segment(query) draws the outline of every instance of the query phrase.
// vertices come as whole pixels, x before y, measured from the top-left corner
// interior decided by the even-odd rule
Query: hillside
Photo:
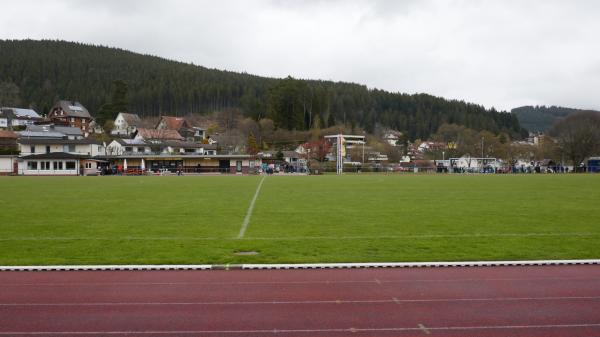
[[[478,130],[487,130],[497,133],[503,132],[517,138],[524,133],[518,121],[513,114],[486,109],[479,105],[440,98],[425,94],[404,94],[368,89],[365,85],[327,81],[266,78],[247,74],[217,70],[107,47],[60,41],[0,40],[0,105],[15,105],[30,106],[42,113],[46,113],[57,98],[79,100],[99,119],[107,119],[112,116],[97,115],[104,103],[110,103],[115,80],[122,80],[126,85],[128,110],[143,116],[155,116],[160,114],[183,115],[190,113],[204,113],[227,108],[239,108],[246,116],[258,119],[266,117],[274,120],[277,126],[288,129],[305,130],[314,127],[326,127],[338,123],[362,127],[371,133],[378,124],[403,131],[412,139],[429,137],[442,123],[456,123]]]
[[[574,112],[583,111],[583,110],[554,106],[546,107],[548,106],[524,106],[518,108],[512,109],[511,112],[516,115],[522,127],[531,131],[535,131],[544,132],[552,127],[553,124],[558,120]]]

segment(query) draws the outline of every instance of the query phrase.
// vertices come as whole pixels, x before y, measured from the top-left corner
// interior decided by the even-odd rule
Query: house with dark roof
[[[51,125],[30,125],[23,131],[19,132],[21,137],[32,137],[55,138],[78,139],[83,139],[84,137],[82,130],[76,127],[71,127],[49,124]]]
[[[55,124],[80,128],[86,136],[92,131],[90,124],[93,119],[88,111],[81,103],[74,101],[61,100],[56,103],[48,114],[48,118]]]
[[[6,107],[2,107],[0,110],[0,128],[13,129],[24,126],[31,125],[38,121],[42,119],[37,112],[31,109],[16,108]]]
[[[136,132],[137,128],[141,126],[141,121],[140,117],[136,114],[120,112],[115,119],[114,123],[114,127],[110,134],[117,136],[131,136]]]

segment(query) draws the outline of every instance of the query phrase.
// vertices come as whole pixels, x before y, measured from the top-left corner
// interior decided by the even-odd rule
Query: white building
[[[114,127],[110,134],[120,136],[130,136],[135,133],[137,129],[141,124],[141,120],[139,116],[135,114],[120,112],[115,119],[114,123]]]
[[[22,132],[17,142],[20,155],[18,166],[18,174],[27,175],[85,175],[96,174],[97,167],[99,160],[94,157],[106,155],[105,147],[102,142],[89,138],[83,138],[81,129],[74,127],[34,126],[28,126],[27,130]]]
[[[113,156],[132,155],[154,154],[158,155],[163,154],[178,154],[187,155],[191,154],[200,155],[217,155],[216,145],[179,141],[161,141],[157,140],[149,141],[137,138],[135,139],[117,139],[112,141],[106,148],[107,155]]]

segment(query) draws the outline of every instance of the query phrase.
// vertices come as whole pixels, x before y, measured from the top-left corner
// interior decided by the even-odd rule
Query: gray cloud
[[[447,0],[368,1],[314,0],[203,1],[113,0],[96,1],[76,0],[36,1],[32,0],[0,1],[0,38],[50,38],[109,45],[216,68],[280,77],[288,76],[356,82],[392,91],[428,93],[506,109],[525,104],[551,104],[600,109],[600,98],[597,92],[600,82],[600,45],[596,42],[600,26],[600,1],[522,0],[487,1]]]

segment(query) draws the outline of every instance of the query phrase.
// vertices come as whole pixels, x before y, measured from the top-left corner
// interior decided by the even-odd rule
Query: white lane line
[[[418,324],[418,327],[427,335],[431,334],[431,333],[428,329],[427,327],[426,327],[422,324]]]
[[[319,240],[352,240],[375,239],[400,239],[455,238],[500,237],[585,237],[600,236],[600,233],[466,233],[464,234],[425,234],[403,235],[383,235],[341,236],[308,236],[276,237],[244,237],[248,240],[275,241]],[[97,240],[116,241],[120,240],[159,241],[199,241],[222,240],[235,240],[238,238],[224,237],[175,237],[171,236],[155,237],[133,236],[125,236],[123,237],[24,237],[0,238],[0,241],[53,241],[86,240]],[[259,185],[263,184],[261,179]],[[250,216],[247,213],[246,217]]]
[[[2,284],[2,287],[38,287],[45,286],[43,287],[99,286],[182,286],[195,285],[218,286],[261,285],[274,285],[323,284],[327,285],[342,284],[361,284],[370,285],[376,282],[369,280],[334,280],[312,281],[309,280],[305,281],[250,281],[228,282],[65,282],[43,283],[8,283]],[[444,283],[467,282],[523,282],[546,281],[600,281],[600,277],[539,277],[535,278],[490,278],[442,279],[412,279],[390,280],[379,280],[380,284],[407,283]]]
[[[166,335],[187,334],[191,335],[222,334],[266,334],[315,333],[327,333],[336,332],[340,333],[355,332],[405,332],[422,331],[422,327],[394,327],[372,328],[352,328],[310,329],[266,329],[244,330],[194,330],[150,331],[46,331],[24,332],[0,332],[0,335],[16,336],[29,335]],[[473,330],[508,330],[512,329],[516,330],[525,329],[558,329],[581,328],[600,328],[600,323],[576,323],[572,324],[525,325],[470,326],[426,327],[429,331],[450,331]]]
[[[560,297],[526,297],[470,298],[448,298],[426,299],[398,299],[398,298],[374,300],[307,300],[297,301],[293,300],[281,301],[227,301],[201,302],[92,302],[76,303],[72,302],[62,303],[0,303],[0,307],[52,307],[69,306],[73,307],[78,306],[86,307],[97,306],[190,306],[213,305],[273,305],[306,304],[312,305],[321,304],[380,304],[393,303],[397,304],[406,303],[436,303],[459,302],[506,302],[529,301],[554,301],[577,300],[600,300],[600,296],[564,296]]]
[[[263,176],[258,185],[254,195],[249,206],[241,228],[239,233],[237,237],[239,239],[243,238],[248,227],[253,210],[256,201],[263,183],[266,177],[267,176]]]

